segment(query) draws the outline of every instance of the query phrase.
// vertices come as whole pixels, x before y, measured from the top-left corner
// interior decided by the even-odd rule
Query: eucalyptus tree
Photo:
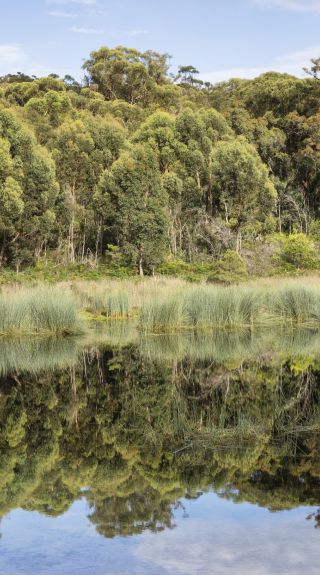
[[[154,89],[157,84],[162,84],[167,81],[166,77],[168,68],[168,54],[159,54],[152,51],[140,52],[134,49],[120,46],[114,48],[103,47],[96,51],[92,52],[89,59],[84,63],[83,67],[87,73],[87,83],[96,85],[101,93],[109,100],[122,99],[132,104],[140,104],[145,107],[152,99]]]
[[[53,154],[56,162],[58,177],[62,193],[62,219],[66,222],[67,230],[67,255],[69,263],[75,263],[77,258],[84,260],[87,253],[94,253],[97,257],[97,251],[100,245],[101,235],[101,222],[96,220],[94,196],[99,179],[104,170],[110,167],[113,161],[117,158],[125,138],[125,131],[117,121],[112,118],[95,117],[87,112],[79,115],[77,119],[68,118],[56,131]],[[64,241],[65,231],[62,225],[60,235]]]
[[[163,186],[160,172],[157,165],[157,158],[153,150],[148,145],[137,144],[121,154],[119,159],[104,174],[101,179],[99,189],[101,198],[100,203],[103,207],[103,216],[105,224],[105,230],[114,243],[121,248],[128,262],[134,263],[141,276],[146,270],[150,272],[154,266],[162,261],[166,247],[168,219],[167,214],[167,195]]]
[[[0,153],[1,157],[0,172],[0,200],[2,208],[1,214],[2,244],[1,250],[2,258],[15,259],[17,266],[24,259],[28,260],[37,257],[42,253],[46,246],[53,228],[55,217],[55,204],[58,192],[58,186],[56,181],[55,166],[48,152],[37,144],[33,135],[21,122],[13,112],[3,109],[0,113]]]
[[[217,209],[225,213],[226,221],[234,224],[237,232],[237,253],[241,252],[241,245],[242,229],[245,223],[267,216],[275,207],[277,194],[273,183],[269,177],[268,169],[262,162],[254,147],[240,137],[233,141],[218,143],[211,154],[213,187]]]

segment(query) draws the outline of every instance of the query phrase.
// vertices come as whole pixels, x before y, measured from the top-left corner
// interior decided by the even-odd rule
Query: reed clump
[[[320,323],[320,287],[316,286],[308,286],[296,284],[290,284],[277,290],[273,289],[266,297],[268,310],[273,317],[283,323],[306,324]]]
[[[203,329],[212,327],[219,328],[245,327],[253,324],[259,314],[261,306],[259,290],[234,288],[218,288],[206,286],[199,286],[182,290],[172,295],[168,299],[164,298],[157,301],[150,302],[141,310],[140,319],[140,326],[143,332],[160,333],[182,329]]]
[[[124,319],[129,318],[132,313],[132,308],[130,304],[130,299],[131,299],[127,290],[122,288],[114,289],[107,288],[102,290],[100,286],[97,290],[93,287],[89,292],[88,288],[79,292],[77,292],[80,297],[81,306],[88,312],[96,316],[102,316],[111,319]]]
[[[164,297],[147,302],[142,308],[140,312],[140,319],[139,324],[142,331],[156,333],[163,333],[181,330],[189,327],[190,322],[185,303],[185,297],[182,292],[175,295],[171,295],[167,298]]]
[[[244,289],[238,287],[212,288],[204,286],[200,286],[187,292],[184,297],[184,303],[188,320],[188,324],[196,328],[217,327],[222,327],[249,326],[256,320],[259,313],[260,303],[260,296],[259,291],[248,288]]]
[[[71,334],[78,331],[78,318],[76,301],[73,295],[58,288],[42,288],[15,290],[0,294],[0,335],[29,334]]]
[[[164,333],[186,329],[197,330],[208,328],[219,328],[223,329],[244,328],[256,325],[263,326],[272,323],[294,325],[318,326],[320,322],[320,286],[314,284],[309,286],[299,283],[293,283],[289,281],[287,285],[283,283],[279,286],[274,283],[268,286],[247,285],[227,287],[222,287],[199,285],[192,288],[188,286],[169,293],[167,297],[162,292],[161,297],[150,301],[142,307],[140,315],[140,328],[143,332]]]

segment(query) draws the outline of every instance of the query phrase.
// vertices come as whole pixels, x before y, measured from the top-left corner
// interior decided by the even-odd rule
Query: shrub
[[[243,281],[248,278],[248,272],[244,261],[240,255],[236,252],[232,250],[227,250],[224,255],[215,265],[215,269],[213,273],[209,275],[207,281],[228,284],[235,283]]]
[[[279,249],[273,257],[273,262],[279,267],[286,271],[290,271],[296,269],[312,269],[316,268],[319,261],[313,241],[303,233],[295,233],[288,236],[281,236],[278,238],[280,243]]]

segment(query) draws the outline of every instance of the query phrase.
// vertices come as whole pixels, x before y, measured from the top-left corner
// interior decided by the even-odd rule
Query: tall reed
[[[140,319],[140,326],[143,332],[150,331],[156,333],[160,333],[182,329],[202,329],[208,327],[226,328],[251,325],[256,319],[259,312],[260,296],[258,290],[233,288],[217,288],[206,286],[198,286],[186,290],[182,290],[172,295],[168,299],[164,298],[151,302],[141,310]]]
[[[40,333],[61,334],[74,333],[77,329],[77,312],[76,301],[72,294],[57,288],[43,288],[15,290],[0,295],[0,335],[28,333]]]
[[[103,282],[103,283],[98,284],[93,283],[76,285],[72,287],[79,299],[81,307],[92,314],[114,319],[129,318],[131,311],[130,296],[128,291],[125,286],[121,286],[120,282],[114,285]]]
[[[316,323],[320,322],[320,289],[316,286],[307,286],[296,284],[290,284],[279,289],[273,289],[267,295],[267,307],[270,313],[277,319],[283,322],[288,322],[300,324],[309,323]]]
[[[174,331],[188,327],[190,323],[185,304],[185,299],[183,293],[181,293],[174,296],[170,296],[167,298],[156,299],[145,304],[141,309],[139,322],[141,330],[145,332],[161,333]]]

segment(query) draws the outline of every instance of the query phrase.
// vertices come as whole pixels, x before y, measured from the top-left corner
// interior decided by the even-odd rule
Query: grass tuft
[[[2,293],[0,297],[0,334],[5,335],[29,333],[40,334],[50,333],[51,334],[69,334],[74,333],[77,329],[77,310],[76,301],[74,297],[71,293],[65,292],[57,288],[43,288],[15,290],[7,293]]]

